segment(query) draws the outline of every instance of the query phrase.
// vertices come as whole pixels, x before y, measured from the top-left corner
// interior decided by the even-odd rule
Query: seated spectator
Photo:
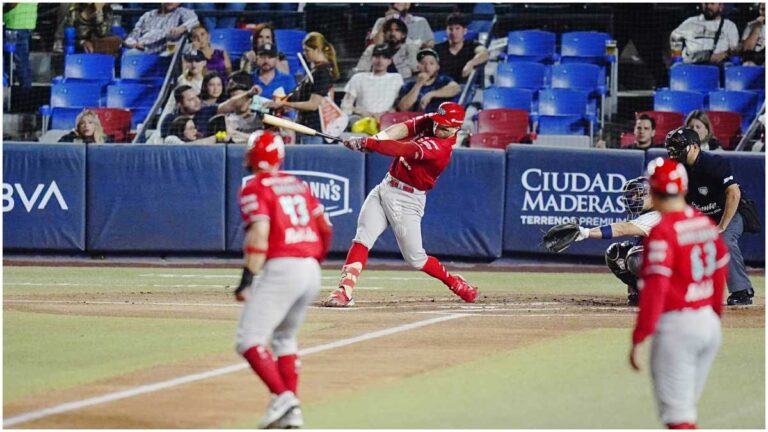
[[[475,41],[465,41],[464,38],[467,32],[468,19],[460,13],[453,13],[448,16],[446,25],[447,37],[447,41],[437,44],[434,48],[441,60],[440,64],[442,73],[450,77],[455,81],[460,84],[466,83],[467,79],[475,67],[484,64],[489,59],[489,52],[484,46]]]
[[[221,77],[225,77],[232,73],[232,67],[229,55],[224,49],[214,49],[210,43],[210,34],[204,26],[198,24],[191,30],[190,39],[192,48],[202,53],[206,61],[206,67],[208,71],[213,71],[218,72]]]
[[[419,72],[416,77],[406,82],[400,91],[398,106],[399,111],[414,111],[431,112],[436,111],[440,103],[453,100],[461,91],[460,86],[448,76],[440,74],[440,59],[437,53],[432,49],[427,48],[420,51],[417,57],[419,64]]]
[[[258,47],[268,43],[276,47],[276,39],[273,26],[268,23],[262,23],[253,27],[253,50],[246,52],[241,60],[241,70],[248,72],[254,72],[257,68],[257,53]],[[278,51],[276,68],[280,71],[286,74],[290,74],[290,68],[285,54]]]
[[[654,138],[656,124],[654,118],[646,114],[642,114],[636,118],[635,123],[634,132],[635,142],[631,145],[625,148],[630,149],[634,149],[646,151],[653,147],[653,136]]]
[[[318,110],[324,97],[330,96],[334,81],[338,79],[340,75],[336,59],[336,53],[334,48],[323,35],[317,32],[310,32],[303,41],[303,52],[308,62],[312,64],[311,72],[315,81],[304,80],[288,101],[276,100],[262,104],[265,108],[274,109],[288,108],[298,111],[298,123],[319,131],[322,130],[320,118]],[[310,137],[306,136],[301,138],[303,143],[323,143],[323,139],[319,137]]]
[[[707,114],[702,110],[695,110],[690,112],[686,118],[685,125],[686,127],[694,130],[698,134],[700,142],[700,149],[706,151],[722,150],[722,144],[714,137],[712,126]]]
[[[402,20],[395,18],[391,18],[384,23],[384,36],[385,43],[389,44],[390,48],[393,52],[393,61],[388,70],[390,72],[397,72],[405,79],[411,78],[418,68],[416,57],[419,49],[419,44],[408,39],[408,28]],[[364,51],[355,69],[356,72],[370,72],[372,65],[372,56],[375,45],[370,45]]]
[[[112,7],[107,3],[70,3],[64,26],[75,28],[75,46],[78,51],[88,53],[96,53],[114,55],[120,54],[122,42],[119,37],[111,33],[113,18]]]
[[[234,2],[224,2],[220,3],[216,2],[203,2],[199,3],[188,3],[191,8],[199,11],[203,11],[201,14],[203,23],[207,29],[234,29],[237,21],[238,14],[234,13],[244,10],[246,6],[246,3]],[[209,10],[228,11],[234,14],[227,16],[213,16],[204,12]]]
[[[58,142],[63,143],[80,143],[91,144],[95,143],[102,144],[106,142],[106,136],[97,114],[90,110],[83,110],[76,118],[76,126],[71,132],[61,138]]]
[[[201,137],[194,123],[193,117],[189,116],[181,116],[174,119],[171,123],[169,131],[169,135],[165,137],[164,144],[213,144],[217,142],[215,136]]]
[[[403,79],[400,74],[387,72],[388,68],[392,63],[392,53],[388,44],[381,44],[374,47],[373,54],[373,72],[360,72],[352,76],[345,88],[345,95],[341,103],[341,109],[349,115],[355,117],[350,119],[352,123],[362,117],[373,117],[378,121],[383,113],[394,111],[393,107],[403,83]]]
[[[202,52],[193,49],[183,54],[183,73],[177,79],[176,86],[187,85],[191,87],[200,95],[204,78],[207,71],[206,66],[207,62]],[[171,111],[176,101],[170,97],[165,106],[164,112]]]
[[[742,42],[740,48],[741,55],[745,66],[759,65],[761,66],[765,64],[765,3],[761,2],[758,7],[759,9],[759,15],[755,20],[748,23],[742,35]]]
[[[264,127],[260,117],[250,109],[254,96],[258,95],[261,91],[259,87],[254,85],[248,86],[249,83],[241,80],[233,80],[228,88],[229,99],[218,106],[218,114],[225,114],[226,130],[231,142],[238,143],[246,143],[251,133]],[[250,76],[244,75],[250,79]]]
[[[728,56],[737,52],[739,43],[737,26],[731,21],[721,16],[723,3],[702,3],[702,14],[688,18],[671,33],[670,40],[673,52],[679,50],[678,44],[683,43],[684,47],[682,51],[683,61],[687,63],[698,64],[721,64]]]
[[[200,96],[203,107],[216,105],[226,99],[224,92],[224,88],[223,79],[215,72],[208,72],[203,79]]]
[[[193,11],[183,7],[178,3],[161,3],[160,8],[149,11],[142,15],[131,32],[124,41],[124,45],[128,48],[148,54],[157,54],[166,50],[167,44],[178,42],[183,35],[199,24],[197,16]]]
[[[272,98],[274,92],[279,89],[278,94],[286,95],[293,91],[296,86],[296,81],[293,75],[285,73],[277,69],[278,57],[278,53],[276,47],[270,43],[267,43],[257,48],[256,70],[252,74],[253,80],[262,90],[261,96],[268,99]]]
[[[391,3],[384,16],[377,19],[371,31],[371,40],[372,44],[379,44],[386,41],[386,22],[391,19],[399,19],[407,25],[409,38],[420,47],[432,47],[434,44],[434,35],[428,21],[422,17],[415,16],[409,13],[411,3]]]
[[[175,112],[167,115],[162,121],[160,129],[162,138],[168,136],[171,124],[176,116],[192,116],[198,130],[204,133],[208,132],[208,123],[211,118],[217,114],[217,106],[211,106],[203,107],[197,91],[192,87],[188,85],[180,85],[174,89],[174,100],[176,104]]]

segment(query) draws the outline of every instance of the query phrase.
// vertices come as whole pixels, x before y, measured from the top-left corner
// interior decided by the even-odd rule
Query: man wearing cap
[[[375,45],[373,52],[373,72],[359,72],[352,76],[345,88],[345,95],[340,108],[350,116],[373,117],[378,120],[383,113],[393,111],[395,101],[403,84],[403,79],[401,74],[386,72],[392,63],[392,53],[388,44]]]
[[[460,86],[448,76],[440,74],[440,58],[435,50],[427,48],[420,51],[417,56],[419,73],[416,77],[408,81],[401,89],[397,107],[399,111],[417,111],[430,112],[435,111],[440,103],[454,99],[461,91]]]
[[[437,44],[434,48],[441,59],[441,69],[444,74],[449,76],[455,81],[460,84],[466,83],[469,76],[474,68],[487,62],[489,54],[487,49],[476,41],[465,41],[464,39],[467,32],[468,21],[465,15],[458,13],[453,13],[448,16],[446,28],[447,37],[447,41]]]
[[[384,43],[389,44],[392,53],[392,63],[387,70],[390,72],[397,72],[405,79],[411,78],[418,68],[417,54],[419,49],[419,44],[408,39],[408,28],[404,22],[396,18],[391,18],[384,23]],[[363,53],[355,69],[356,72],[368,72],[372,70],[373,51],[377,45],[369,45]]]
[[[274,92],[279,88],[283,88],[283,94],[289,94],[296,86],[296,82],[294,77],[290,74],[285,73],[276,68],[278,60],[278,52],[276,46],[270,43],[264,43],[257,48],[256,53],[257,54],[256,61],[257,70],[253,72],[253,79],[255,84],[259,86],[262,90],[261,96],[270,100]]]

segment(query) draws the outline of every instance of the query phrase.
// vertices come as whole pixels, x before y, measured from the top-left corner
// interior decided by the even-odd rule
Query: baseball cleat
[[[274,428],[277,422],[291,410],[299,406],[299,401],[292,391],[286,391],[273,398],[268,408],[259,425],[259,429],[267,429]]]
[[[450,290],[460,297],[463,300],[468,303],[472,303],[476,300],[478,293],[478,288],[470,285],[463,277],[459,275],[455,275],[454,280],[450,287]]]
[[[275,423],[275,428],[284,429],[297,429],[303,427],[303,416],[300,407],[295,407],[289,411]]]
[[[322,303],[323,306],[328,307],[347,307],[354,306],[355,302],[343,287],[339,287],[331,293],[327,299]]]

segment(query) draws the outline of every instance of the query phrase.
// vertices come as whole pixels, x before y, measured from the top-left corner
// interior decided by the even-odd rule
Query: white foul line
[[[198,381],[239,371],[248,368],[247,362],[236,364],[196,374],[192,374],[169,380],[145,385],[122,391],[110,393],[100,396],[62,404],[52,407],[26,413],[11,417],[3,420],[3,427],[8,427],[58,414],[135,396],[150,393],[188,383]],[[452,314],[372,332],[300,350],[299,355],[305,356],[354,344],[446,321],[469,316],[464,314]]]

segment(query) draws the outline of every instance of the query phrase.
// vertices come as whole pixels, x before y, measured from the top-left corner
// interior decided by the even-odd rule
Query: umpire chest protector
[[[725,203],[725,190],[731,185],[736,183],[729,162],[721,157],[701,150],[693,166],[685,166],[689,179],[689,188],[686,199],[691,205],[718,223],[722,216]]]

